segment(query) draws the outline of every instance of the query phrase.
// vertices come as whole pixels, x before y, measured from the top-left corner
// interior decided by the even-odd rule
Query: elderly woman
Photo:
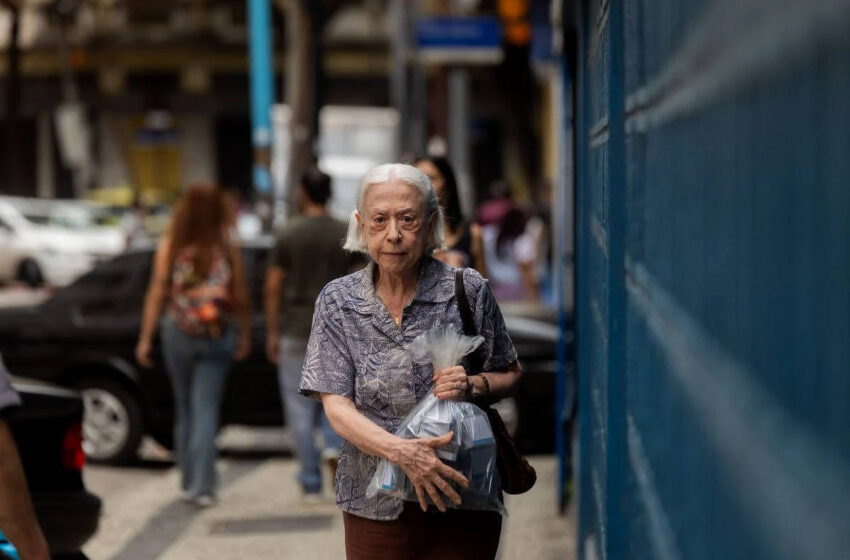
[[[461,365],[434,372],[432,367],[411,363],[404,348],[417,336],[440,324],[453,324],[462,333],[462,322],[455,297],[455,269],[429,256],[443,245],[443,223],[438,199],[425,173],[405,164],[385,164],[371,170],[362,181],[357,210],[352,214],[345,248],[367,253],[372,261],[365,269],[329,283],[318,296],[300,388],[303,394],[320,397],[333,429],[344,438],[335,484],[337,505],[343,510],[347,558],[438,558],[491,559],[497,551],[502,519],[498,513],[446,508],[450,503],[459,504],[460,498],[448,481],[466,486],[466,478],[437,459],[434,449],[450,442],[452,434],[432,438],[403,439],[393,434],[409,411],[432,390],[438,398],[492,402],[513,393],[521,374],[516,352],[505,328],[502,315],[485,280],[474,270],[465,270],[464,282],[477,330],[485,339],[484,374],[469,376]],[[380,495],[370,499],[364,495],[381,457],[400,466],[414,485],[420,504]]]

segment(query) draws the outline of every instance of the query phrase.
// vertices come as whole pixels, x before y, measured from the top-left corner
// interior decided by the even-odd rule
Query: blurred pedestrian
[[[493,224],[498,224],[509,210],[515,206],[509,187],[503,180],[495,180],[488,186],[488,198],[481,203],[476,209],[475,220],[482,227]]]
[[[7,413],[20,405],[20,398],[12,387],[5,366],[0,357],[0,529],[10,542],[15,545],[23,560],[48,560],[50,557],[47,544],[34,512],[20,458],[12,433],[4,418]]]
[[[456,267],[473,267],[484,276],[487,277],[486,261],[483,248],[481,229],[476,223],[466,221],[462,214],[456,177],[449,161],[444,157],[424,157],[415,160],[415,165],[428,176],[442,208],[445,222],[445,249],[435,252],[434,257]]]
[[[553,234],[552,223],[552,186],[549,180],[544,179],[539,190],[542,198],[532,207],[525,231],[534,239],[537,257],[535,268],[535,273],[540,301],[550,306],[556,305],[553,266],[553,259],[554,245],[552,239]]]
[[[493,291],[498,301],[524,300],[537,301],[539,297],[538,274],[538,240],[533,233],[527,230],[527,219],[524,212],[515,206],[506,212],[497,225],[490,224],[483,227],[484,250],[488,261],[489,278]]]
[[[335,472],[341,441],[331,428],[319,402],[297,394],[316,298],[326,283],[350,272],[352,260],[341,247],[346,231],[346,224],[330,216],[326,206],[331,196],[331,177],[313,167],[303,175],[297,193],[297,200],[300,216],[293,218],[282,230],[271,253],[265,279],[264,300],[266,327],[266,354],[269,360],[278,365],[279,384],[287,423],[294,432],[300,468],[298,477],[305,501],[316,501],[321,494],[322,482],[320,456],[328,463],[332,476]],[[323,434],[323,451],[316,447],[314,434],[318,427]]]
[[[250,351],[250,310],[239,248],[231,232],[230,207],[221,189],[211,186],[193,186],[184,194],[177,207],[168,230],[160,242],[154,258],[153,271],[145,300],[141,330],[136,352],[137,361],[144,367],[152,367],[151,345],[162,309],[167,308],[161,323],[161,344],[174,395],[175,421],[175,448],[182,477],[183,498],[204,507],[214,504],[217,484],[215,466],[217,454],[215,439],[218,431],[220,410],[226,378],[233,358],[241,361]]]
[[[435,326],[449,324],[462,333],[462,322],[455,296],[455,269],[431,257],[433,251],[443,246],[443,222],[439,202],[427,176],[415,167],[398,163],[376,166],[363,178],[356,211],[351,216],[345,248],[368,254],[372,262],[363,270],[328,283],[318,298],[300,386],[301,393],[321,398],[333,428],[344,437],[336,488],[337,505],[343,510],[346,552],[348,559],[426,559],[437,558],[494,559],[501,531],[501,515],[496,512],[447,508],[446,503],[458,504],[461,498],[448,481],[467,486],[464,476],[441,461],[433,450],[451,442],[452,432],[438,437],[403,439],[393,434],[405,417],[431,390],[438,398],[492,403],[515,392],[521,373],[517,355],[487,282],[473,269],[463,273],[477,331],[484,337],[484,373],[468,376],[462,365],[435,371],[431,367],[412,363],[404,345]],[[366,497],[366,490],[381,457],[401,467],[416,490],[419,504],[387,496]]]

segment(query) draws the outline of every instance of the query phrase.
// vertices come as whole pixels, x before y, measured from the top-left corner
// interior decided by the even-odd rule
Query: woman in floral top
[[[450,501],[458,505],[460,498],[448,481],[466,486],[466,478],[439,460],[433,450],[450,442],[452,434],[434,438],[402,439],[393,433],[407,414],[430,390],[440,399],[496,401],[513,393],[522,373],[502,316],[486,281],[475,270],[465,270],[465,285],[477,330],[485,338],[485,373],[469,377],[461,365],[434,372],[432,367],[411,363],[404,349],[415,337],[438,325],[450,324],[462,333],[462,323],[455,298],[455,269],[429,256],[443,245],[443,221],[437,198],[426,175],[410,165],[386,164],[369,171],[362,182],[358,206],[351,219],[346,249],[368,253],[371,263],[363,270],[329,283],[318,297],[300,388],[302,393],[321,398],[333,429],[345,438],[335,482],[337,504],[343,511],[348,559],[371,558],[494,558],[498,545],[502,519],[498,513],[446,508]],[[420,504],[380,495],[367,499],[365,491],[381,457],[401,466],[415,488]],[[427,498],[436,505],[429,508]]]
[[[145,300],[140,336],[136,350],[137,361],[144,367],[152,367],[151,352],[152,341],[163,306],[167,310],[161,324],[163,354],[174,395],[175,421],[175,448],[182,475],[183,498],[205,507],[215,503],[216,476],[215,463],[217,455],[215,440],[226,377],[233,357],[241,361],[250,351],[249,305],[239,249],[232,239],[230,231],[232,222],[229,203],[221,190],[210,186],[193,186],[186,192],[176,208],[168,233],[162,239],[155,254],[153,271]]]

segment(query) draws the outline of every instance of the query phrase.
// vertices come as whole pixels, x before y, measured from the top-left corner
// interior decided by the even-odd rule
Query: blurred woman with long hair
[[[152,367],[151,348],[154,334],[160,322],[163,356],[174,394],[175,426],[174,440],[178,463],[181,470],[183,497],[201,506],[212,505],[215,501],[216,480],[215,463],[217,456],[215,440],[219,425],[219,414],[227,374],[233,358],[241,361],[250,351],[250,309],[239,248],[234,238],[232,208],[223,191],[216,187],[199,185],[189,188],[177,205],[168,230],[159,243],[154,259],[153,271],[145,300],[140,335],[136,350],[136,359],[143,367]],[[164,306],[165,314],[159,321]]]
[[[487,271],[481,229],[476,223],[466,221],[463,217],[456,178],[449,160],[444,157],[435,156],[417,158],[413,164],[428,176],[437,195],[444,215],[446,249],[434,253],[434,257],[456,267],[472,267],[486,277]]]

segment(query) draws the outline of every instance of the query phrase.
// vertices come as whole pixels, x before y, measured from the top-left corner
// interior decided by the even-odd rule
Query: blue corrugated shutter
[[[845,557],[850,547],[850,4],[847,0],[624,1],[581,1],[577,90],[577,323],[580,414],[579,539],[582,558],[735,559],[831,559]]]

